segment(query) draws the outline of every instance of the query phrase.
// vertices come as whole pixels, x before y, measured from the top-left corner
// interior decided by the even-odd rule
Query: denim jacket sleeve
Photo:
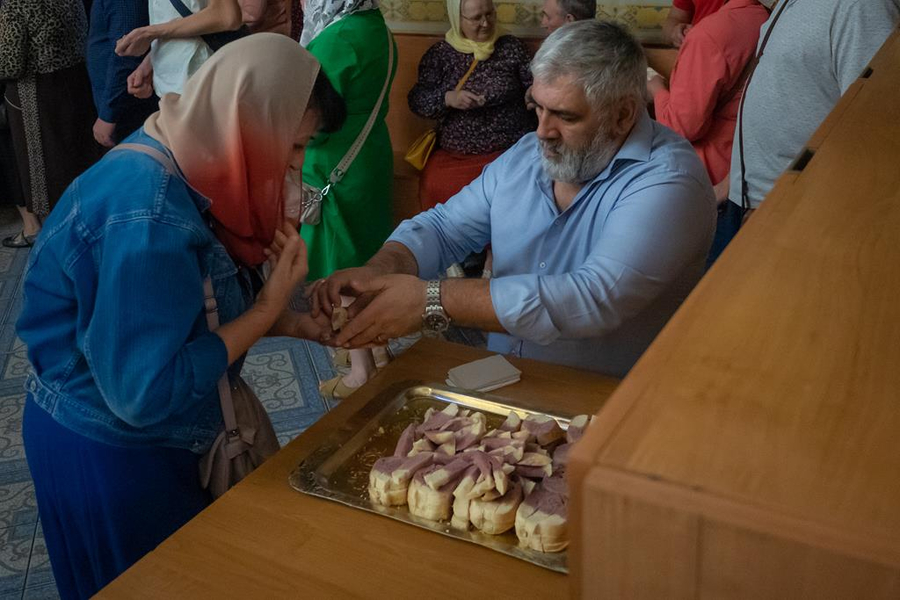
[[[137,217],[110,224],[94,250],[100,254],[96,303],[85,332],[84,353],[101,394],[114,414],[133,427],[145,427],[158,423],[189,408],[210,395],[227,366],[227,351],[221,338],[208,330],[204,319],[201,267],[197,255],[198,233],[190,228],[148,217]]]

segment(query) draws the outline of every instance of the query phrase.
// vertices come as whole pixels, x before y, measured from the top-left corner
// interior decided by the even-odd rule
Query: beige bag
[[[201,486],[209,491],[214,499],[219,497],[280,449],[276,434],[267,413],[258,398],[247,383],[238,375],[230,384],[227,372],[217,383],[224,423],[223,429],[217,436],[208,452],[201,458],[199,465]],[[211,280],[207,278],[204,282],[205,306],[210,332],[219,326],[217,307]]]

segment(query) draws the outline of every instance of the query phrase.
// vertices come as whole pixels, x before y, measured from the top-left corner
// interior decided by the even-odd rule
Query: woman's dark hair
[[[320,68],[312,92],[311,105],[319,111],[321,116],[319,130],[328,133],[332,133],[341,129],[347,116],[347,111],[345,101],[335,89],[323,71]]]

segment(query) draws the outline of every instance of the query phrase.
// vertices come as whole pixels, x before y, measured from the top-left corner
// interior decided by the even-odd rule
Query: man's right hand
[[[138,98],[143,99],[149,98],[154,92],[152,85],[153,77],[153,69],[148,56],[134,72],[127,77],[127,89],[128,93]]]
[[[341,295],[350,296],[355,296],[359,294],[353,290],[353,283],[365,284],[382,275],[380,271],[369,266],[364,266],[336,271],[327,278],[314,282],[309,292],[311,303],[311,316],[316,319],[321,311],[330,317],[334,307],[341,306]],[[375,296],[366,294],[358,297],[348,308],[348,313],[351,318],[360,312]]]
[[[450,91],[445,93],[445,104],[449,107],[461,110],[467,110],[480,107],[484,105],[486,100],[484,96],[475,94],[466,90]]]

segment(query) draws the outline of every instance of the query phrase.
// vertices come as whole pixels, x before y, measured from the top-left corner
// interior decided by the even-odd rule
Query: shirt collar
[[[596,176],[584,185],[583,191],[593,185],[609,178],[621,162],[632,161],[646,162],[650,159],[654,134],[652,121],[646,109],[642,107],[631,131],[617,153],[604,169]]]
[[[653,135],[653,127],[652,122],[646,109],[641,108],[635,123],[631,131],[619,151],[610,163],[609,168],[617,162],[623,160],[632,160],[644,162],[650,159],[652,149]]]

